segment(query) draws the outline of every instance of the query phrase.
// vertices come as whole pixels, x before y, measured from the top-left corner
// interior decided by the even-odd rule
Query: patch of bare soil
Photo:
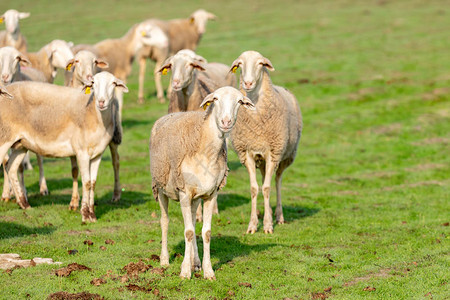
[[[66,267],[59,269],[55,271],[55,275],[59,276],[60,277],[66,277],[70,275],[73,271],[81,271],[86,270],[91,271],[92,269],[83,265],[76,263],[71,263]]]
[[[73,294],[63,291],[51,294],[47,297],[47,300],[101,300],[105,299],[101,296],[97,294],[92,294],[87,292],[75,293],[73,293]]]
[[[95,278],[90,282],[92,285],[99,286],[106,283],[106,282],[107,281],[102,278]]]
[[[131,262],[122,268],[122,271],[126,272],[128,276],[133,277],[135,277],[139,275],[139,273],[142,273],[153,267],[151,265],[147,265],[142,261],[137,262],[139,263],[135,263]]]

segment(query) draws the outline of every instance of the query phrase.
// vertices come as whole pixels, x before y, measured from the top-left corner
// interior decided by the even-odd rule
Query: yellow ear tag
[[[71,63],[67,65],[66,70],[69,71],[70,71],[73,65],[72,63]]]
[[[146,31],[142,30],[144,31],[141,31],[141,34],[143,37],[147,35]]]
[[[4,23],[3,22],[3,18],[0,18],[0,24]]]
[[[235,71],[239,68],[236,66],[235,66],[232,68],[232,72],[235,73],[237,72]]]
[[[207,103],[203,105],[203,109],[206,110],[207,108],[207,107],[212,103],[208,102]]]
[[[164,68],[161,73],[163,74],[161,75],[167,75],[168,71],[167,68]]]
[[[191,17],[190,20],[190,24],[193,24],[195,20],[195,19]]]
[[[91,88],[90,87],[86,87],[85,92],[85,94],[90,94],[91,90]]]

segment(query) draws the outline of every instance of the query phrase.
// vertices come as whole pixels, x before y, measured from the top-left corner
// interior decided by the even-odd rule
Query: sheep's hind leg
[[[191,252],[191,263],[192,271],[200,271],[201,269],[201,260],[200,262],[198,251],[196,237],[195,232],[194,230],[194,235]],[[197,208],[199,207],[201,203],[201,199],[196,199],[198,200],[192,200],[191,209],[192,219],[192,223],[195,230],[196,221],[198,210]]]
[[[169,200],[166,195],[165,195],[160,191],[158,191],[158,201],[160,206],[161,214],[160,224],[161,228],[162,235],[161,240],[161,249],[160,262],[161,266],[168,266],[169,264],[168,241],[167,237],[168,233],[169,220],[168,209]]]
[[[49,193],[44,173],[43,162],[43,158],[41,155],[37,154],[36,154],[39,170],[39,178],[40,194],[43,195],[48,195]]]
[[[9,177],[12,186],[16,197],[17,202],[22,209],[30,208],[27,198],[23,188],[23,183],[19,182],[18,175],[18,170],[28,150],[24,148],[19,148],[17,149],[13,149],[10,157],[6,165],[5,171]]]
[[[181,191],[179,192],[180,204],[183,216],[185,229],[184,231],[185,239],[185,253],[184,258],[182,263],[180,277],[190,279],[191,275],[191,262],[192,244],[194,240],[195,233],[195,229],[192,222],[192,217],[191,200],[190,196],[185,193]]]
[[[120,157],[118,151],[118,144],[112,142],[109,144],[111,155],[114,172],[114,190],[113,195],[112,202],[117,202],[119,201],[121,197],[121,193],[120,176],[119,177],[120,169]]]
[[[258,221],[257,212],[257,203],[258,189],[258,185],[256,177],[256,168],[254,159],[247,152],[246,162],[245,160],[245,165],[248,171],[250,179],[251,191],[251,215],[249,225],[247,230],[247,234],[249,233],[254,234],[257,230]]]
[[[90,161],[90,181],[89,202],[89,221],[92,222],[96,222],[97,220],[94,209],[94,194],[96,183],[96,182],[98,171],[102,156],[100,155]]]
[[[210,254],[211,229],[211,221],[215,203],[217,200],[217,192],[212,195],[210,199],[204,201],[204,212],[202,234],[204,248],[203,253],[203,262],[204,278],[212,280],[216,280],[215,275],[211,265]]]
[[[71,201],[69,205],[69,210],[73,210],[75,211],[78,209],[79,205],[79,198],[80,200],[78,189],[78,177],[79,171],[77,162],[76,157],[72,156],[71,158],[70,156],[71,163],[72,175],[73,185],[72,196]]]
[[[146,63],[146,57],[140,57],[139,60],[139,74],[138,93],[138,102],[139,104],[143,104],[144,102],[144,85],[145,81]]]
[[[6,171],[6,164],[9,159],[9,158],[8,154],[5,154],[5,156],[3,160],[4,180],[2,195],[2,201],[9,202],[12,196],[13,190],[12,192],[12,188],[10,184],[9,177]]]
[[[264,199],[264,233],[273,233],[273,224],[272,209],[270,205],[270,200],[271,180],[277,164],[273,162],[270,156],[266,161],[266,168],[264,181],[262,186],[262,190]]]
[[[281,195],[282,175],[284,171],[289,165],[286,161],[282,161],[284,162],[281,162],[276,172],[276,185],[277,199],[276,212],[275,210],[276,220],[277,224],[284,224],[284,219],[282,206],[281,197]]]

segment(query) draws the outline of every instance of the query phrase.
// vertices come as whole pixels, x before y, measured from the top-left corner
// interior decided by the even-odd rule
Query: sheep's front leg
[[[143,104],[144,102],[144,84],[145,80],[146,62],[146,57],[142,56],[139,59],[139,74],[138,93],[138,102],[139,104]]]
[[[245,165],[248,171],[250,179],[251,191],[251,215],[249,225],[247,230],[247,234],[249,233],[254,234],[257,230],[258,221],[257,212],[257,203],[258,189],[258,185],[256,177],[256,169],[255,162],[252,156],[246,153],[246,158]]]
[[[24,148],[20,148],[16,149],[13,149],[10,158],[6,164],[5,171],[9,177],[10,183],[12,186],[18,203],[21,208],[24,209],[30,208],[27,198],[22,185],[18,178],[18,170],[21,164],[27,153],[27,150]]]
[[[90,172],[90,157],[86,154],[77,154],[77,162],[81,173],[82,185],[82,191],[83,189],[82,196],[81,207],[80,212],[82,216],[82,222],[84,223],[90,221],[89,205],[89,201],[91,186],[90,188],[91,183]]]
[[[262,190],[264,199],[264,220],[263,224],[264,228],[264,233],[273,233],[273,223],[272,210],[270,204],[270,200],[271,180],[277,164],[273,162],[270,155],[266,161],[265,178],[262,186]]]
[[[94,209],[94,194],[99,166],[101,161],[102,156],[100,155],[90,161],[90,181],[89,202],[89,220],[92,222],[96,222],[97,220]]]
[[[6,164],[9,159],[9,157],[7,153],[4,156],[3,162],[4,178],[4,182],[2,194],[2,201],[9,202],[11,198],[12,194],[12,188],[9,181],[9,178],[6,171]]]
[[[120,165],[120,157],[118,151],[118,145],[112,142],[109,144],[111,155],[114,172],[114,189],[112,201],[114,202],[118,202],[120,200],[121,194],[120,175],[119,177]]]
[[[192,271],[200,271],[201,269],[201,260],[200,262],[198,251],[195,230],[194,231],[194,239],[193,244],[192,242],[193,247],[191,250],[191,263]],[[192,216],[192,222],[194,229],[195,229],[198,210],[197,208],[201,205],[201,199],[195,199],[197,200],[192,200],[191,212]]]
[[[154,73],[156,89],[157,89],[157,97],[160,103],[164,103],[165,102],[164,91],[162,85],[162,83],[161,74],[158,72],[163,63],[163,61],[157,61],[155,65]]]
[[[79,171],[77,162],[76,157],[72,156],[71,158],[70,156],[71,164],[72,176],[73,184],[73,188],[71,201],[69,207],[70,210],[74,210],[75,212],[78,208],[79,206],[79,202],[78,181],[78,175]]]
[[[39,178],[40,194],[43,195],[48,195],[49,193],[44,173],[43,162],[43,158],[41,155],[37,154],[36,154],[39,170]]]
[[[168,209],[169,198],[161,191],[158,191],[158,199],[160,207],[161,213],[161,217],[160,222],[162,235],[161,242],[161,249],[160,262],[161,266],[168,266],[169,264],[168,241],[167,237],[168,233],[169,220]]]
[[[183,216],[185,228],[184,234],[185,236],[185,252],[184,259],[182,263],[180,277],[185,278],[191,278],[191,259],[192,249],[195,236],[195,229],[193,225],[192,219],[191,196],[181,191],[179,193],[180,200],[180,204]]]
[[[217,191],[208,199],[204,201],[203,216],[203,223],[202,234],[204,250],[203,251],[203,262],[204,278],[212,280],[216,280],[214,272],[212,268],[210,257],[210,252],[211,230],[211,225],[212,215],[214,210],[215,204],[217,201]]]

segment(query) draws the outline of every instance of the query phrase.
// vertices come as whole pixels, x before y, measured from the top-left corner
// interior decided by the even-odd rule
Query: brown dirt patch
[[[76,263],[71,263],[66,267],[59,269],[55,271],[55,275],[62,277],[66,277],[70,275],[73,271],[81,271],[86,270],[91,271],[92,269],[86,266]]]
[[[90,282],[92,285],[99,286],[106,283],[106,280],[105,280],[101,278],[95,278]]]
[[[156,274],[161,276],[164,275],[165,269],[163,268],[155,268],[151,270],[151,273]]]
[[[138,274],[145,272],[152,267],[151,265],[147,265],[142,261],[137,262],[139,263],[135,263],[131,262],[124,267],[123,266],[122,271],[126,272],[128,276],[132,277],[134,276],[138,276]]]
[[[98,300],[102,300],[105,299],[101,296],[97,294],[92,294],[87,292],[75,293],[72,294],[64,291],[63,291],[51,294],[47,297],[47,300]]]
[[[392,270],[388,268],[385,269],[381,269],[376,273],[371,273],[364,276],[354,278],[353,280],[348,282],[344,283],[344,286],[352,286],[360,282],[369,280],[373,278],[386,278],[390,276],[392,276],[388,273]]]
[[[438,144],[446,145],[450,144],[450,138],[442,137],[435,137],[431,138],[427,138],[417,142],[413,142],[412,145],[417,146],[424,146]]]
[[[238,285],[241,286],[249,288],[253,288],[252,287],[251,283],[245,282],[239,282]]]
[[[407,171],[414,172],[419,171],[423,171],[435,169],[438,169],[446,167],[444,164],[431,163],[428,163],[424,164],[420,164],[410,168],[406,168],[405,170]]]

